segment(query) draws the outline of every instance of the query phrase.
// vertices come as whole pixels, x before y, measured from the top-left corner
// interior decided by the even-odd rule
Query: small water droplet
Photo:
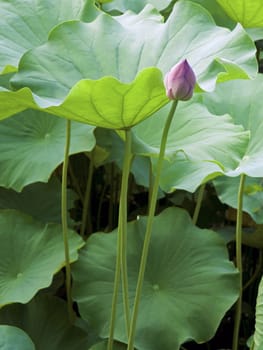
[[[21,278],[23,274],[22,273],[18,273],[16,277],[19,278]]]

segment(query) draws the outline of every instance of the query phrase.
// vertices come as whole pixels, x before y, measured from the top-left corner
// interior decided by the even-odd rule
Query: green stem
[[[153,183],[153,179],[152,164],[150,160],[148,161],[150,161],[149,168],[149,185],[148,200],[149,205],[148,208],[148,214],[149,214],[151,199],[152,193]]]
[[[178,101],[174,100],[171,107],[163,132],[161,141],[160,150],[153,187],[152,186],[151,200],[144,242],[142,253],[140,266],[137,284],[132,315],[131,320],[131,324],[129,334],[128,345],[127,350],[133,350],[134,346],[134,341],[140,301],[144,277],[148,254],[149,247],[151,236],[152,229],[154,216],[156,207],[161,172],[164,158],[167,139],[170,126],[177,106]]]
[[[236,264],[238,269],[240,273],[239,284],[239,298],[236,304],[235,321],[234,326],[233,339],[232,350],[238,350],[239,342],[239,331],[241,319],[242,309],[242,289],[243,285],[242,266],[242,216],[243,200],[243,196],[245,180],[245,176],[243,173],[240,177],[240,180],[238,194],[237,210],[236,233]]]
[[[81,237],[84,237],[86,229],[88,218],[90,219],[89,208],[90,204],[91,190],[93,175],[94,166],[93,159],[93,155],[91,152],[91,155],[89,165],[88,177],[87,182],[85,194],[84,199],[83,209],[82,216],[82,220],[80,233]],[[90,220],[89,221],[88,223],[89,233],[91,233],[92,227]]]
[[[131,133],[129,129],[125,130],[125,134],[126,138],[125,143],[125,147],[123,163],[123,168],[121,185],[120,202],[119,212],[118,227],[117,250],[115,273],[114,288],[112,302],[112,307],[110,325],[110,331],[107,350],[112,350],[113,346],[114,333],[117,305],[120,276],[122,281],[122,292],[124,307],[125,322],[128,335],[130,323],[130,312],[128,290],[127,258],[127,198],[129,177],[131,161],[132,157],[131,150]]]
[[[201,205],[203,198],[205,188],[205,184],[202,184],[199,189],[198,194],[195,210],[193,215],[193,219],[192,220],[194,225],[196,225],[200,211]]]
[[[71,121],[67,119],[66,130],[66,139],[62,175],[61,211],[62,228],[64,247],[65,260],[66,278],[66,285],[67,301],[69,320],[73,323],[75,318],[72,304],[71,287],[71,275],[70,258],[68,238],[67,210],[67,173],[68,169],[69,151],[70,146],[71,128]]]

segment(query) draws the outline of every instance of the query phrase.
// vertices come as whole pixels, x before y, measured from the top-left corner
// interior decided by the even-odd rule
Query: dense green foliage
[[[123,0],[105,1],[83,0],[0,0],[0,289],[0,349],[35,350],[94,350],[131,349],[146,350],[219,349],[223,348],[261,350],[263,343],[263,290],[262,286],[263,210],[262,198],[263,158],[263,113],[261,64],[262,14],[261,1],[194,0],[190,1]],[[188,101],[171,102],[166,95],[164,76],[176,64],[184,59],[188,61],[197,79],[193,97]]]

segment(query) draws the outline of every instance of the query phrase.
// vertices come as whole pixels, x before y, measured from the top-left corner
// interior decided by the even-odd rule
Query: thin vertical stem
[[[194,225],[196,225],[200,211],[201,205],[203,198],[205,188],[205,184],[202,184],[199,189],[198,194],[197,200],[194,213],[193,215],[193,219],[192,220]]]
[[[149,209],[149,213],[146,230],[144,242],[141,259],[139,272],[136,290],[133,309],[131,320],[131,324],[129,334],[128,345],[127,350],[133,350],[134,346],[134,341],[140,301],[144,277],[148,254],[149,246],[150,242],[154,216],[155,212],[158,192],[161,173],[164,158],[167,139],[170,126],[178,103],[178,101],[174,100],[167,118],[162,137],[161,141],[160,150],[153,187],[152,186],[151,200]]]
[[[125,132],[126,139],[125,140],[125,147],[123,163],[123,168],[121,186],[120,201],[119,212],[118,227],[117,250],[115,273],[114,288],[112,302],[112,307],[110,325],[110,331],[107,350],[113,350],[113,345],[114,333],[117,305],[119,287],[120,279],[122,280],[122,292],[124,307],[124,311],[127,334],[128,334],[130,323],[130,310],[129,306],[128,285],[127,262],[127,198],[129,177],[131,161],[132,157],[131,150],[131,133],[128,128]]]
[[[89,230],[91,233],[92,226],[90,220],[90,216],[89,209],[90,205],[91,189],[93,176],[94,164],[93,159],[93,155],[91,151],[89,166],[88,176],[84,200],[83,208],[82,219],[80,234],[83,238],[84,237],[86,229],[87,223],[88,222],[89,226]],[[88,218],[89,219],[89,223],[88,220]]]
[[[67,173],[68,169],[69,151],[70,146],[71,128],[71,121],[67,119],[66,130],[66,138],[64,156],[63,168],[62,173],[61,206],[61,212],[62,228],[64,248],[65,259],[66,279],[66,287],[67,301],[69,320],[73,323],[75,318],[72,304],[71,287],[71,275],[70,258],[68,238],[67,210]]]
[[[149,213],[150,206],[152,193],[153,183],[153,179],[152,164],[150,160],[149,169],[149,185],[148,200],[149,205],[148,208],[148,215]]]
[[[235,321],[234,326],[233,339],[232,350],[238,350],[239,344],[239,331],[241,319],[242,309],[242,295],[243,279],[242,272],[243,274],[242,267],[242,222],[243,196],[245,180],[245,174],[241,174],[240,179],[238,194],[237,210],[236,231],[236,264],[238,269],[240,273],[239,284],[239,298],[236,304]]]
[[[124,306],[127,337],[129,332],[130,324],[130,311],[128,289],[128,283],[127,260],[127,202],[129,181],[129,177],[132,158],[131,146],[132,142],[131,137],[131,132],[129,129],[125,131],[125,150],[123,166],[123,170],[121,186],[120,202],[120,206],[119,213],[121,219],[119,223],[121,230],[120,236],[122,240],[121,259],[121,268],[122,286],[122,290]]]

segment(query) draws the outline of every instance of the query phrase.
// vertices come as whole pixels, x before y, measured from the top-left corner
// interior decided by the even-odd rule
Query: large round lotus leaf
[[[67,20],[78,19],[92,20],[96,15],[96,11],[92,4],[92,0],[56,0],[55,2],[51,0],[13,0],[11,1],[0,1],[0,45],[1,49],[0,54],[0,72],[5,73],[16,69],[19,60],[26,51],[42,44],[47,40],[49,32],[53,27],[62,22]]]
[[[52,177],[48,183],[36,183],[27,186],[19,193],[13,190],[0,187],[0,209],[14,209],[30,215],[35,219],[47,223],[61,223],[61,184],[56,177]],[[67,194],[68,201],[67,210],[74,208],[74,201],[76,200],[77,196],[72,190],[68,189]],[[70,221],[70,215],[68,215],[68,221]]]
[[[131,13],[116,18],[103,14],[91,23],[83,23],[76,21],[66,22],[56,27],[51,33],[47,43],[26,53],[20,61],[19,72],[13,77],[12,82],[15,90],[28,85],[40,98],[35,98],[38,105],[57,115],[98,126],[113,128],[121,128],[131,126],[144,119],[164,104],[164,90],[161,94],[161,84],[156,69],[152,68],[144,72],[145,68],[156,67],[165,73],[180,60],[187,58],[192,66],[197,76],[199,85],[206,90],[212,90],[217,82],[235,78],[244,78],[255,75],[257,69],[254,44],[241,27],[237,26],[232,32],[222,27],[217,27],[207,12],[199,6],[187,1],[176,3],[169,19],[163,24],[159,15],[149,7],[139,15],[140,21]],[[9,106],[0,117],[11,115],[15,106]],[[27,98],[28,103],[32,107],[32,98]],[[10,99],[15,97],[10,91]],[[0,103],[3,98],[0,93]],[[127,92],[127,98],[123,97]]]
[[[117,129],[130,127],[143,120],[148,117],[164,105],[169,102],[165,92],[162,75],[159,69],[155,68],[147,68],[141,71],[131,83],[122,83],[117,79],[109,76],[96,80],[81,79],[79,72],[76,81],[80,80],[70,91],[70,86],[63,86],[62,89],[64,93],[70,92],[64,101],[59,96],[61,92],[59,89],[52,90],[47,91],[48,98],[41,98],[36,95],[32,95],[28,88],[25,88],[15,92],[0,87],[0,103],[3,107],[0,112],[0,119],[4,119],[9,116],[29,108],[40,110],[41,109],[49,113],[77,121],[112,129]],[[50,79],[50,84],[53,84]]]
[[[253,218],[255,222],[259,224],[263,224],[263,178],[256,178],[246,177],[243,195],[243,210],[249,214]],[[237,208],[237,195],[239,186],[240,178],[235,176],[234,178],[223,176],[225,177],[220,177],[213,182],[217,192],[218,196],[223,203],[225,203],[234,208]]]
[[[237,176],[243,173],[252,177],[263,177],[263,164],[262,160],[263,148],[263,141],[262,137],[263,131],[263,103],[261,90],[263,82],[263,77],[260,73],[255,80],[247,81],[242,80],[227,82],[217,87],[214,93],[204,94],[204,102],[212,113],[219,115],[227,113],[230,114],[236,124],[241,125],[250,132],[250,140],[243,157],[234,171],[226,174],[230,176]]]
[[[222,318],[227,310],[234,302],[238,295],[238,274],[232,263],[228,259],[227,250],[223,242],[215,232],[208,230],[201,230],[193,225],[191,219],[185,211],[177,208],[169,208],[154,219],[154,223],[143,289],[137,328],[135,347],[141,350],[175,350],[179,349],[180,344],[192,338],[198,342],[204,342],[213,336]],[[100,332],[100,336],[106,338],[108,334],[116,255],[116,242],[117,234],[116,230],[110,234],[96,233],[89,238],[85,247],[81,250],[79,259],[73,266],[73,298],[78,304],[81,316]],[[139,265],[147,218],[143,216],[137,220],[128,224],[128,268],[130,305],[132,306],[136,285]],[[117,311],[115,339],[123,342],[127,341],[125,334],[125,323],[123,315],[123,300],[119,294]],[[209,309],[209,313],[203,311]]]
[[[0,123],[0,185],[8,188],[10,187],[17,191],[21,191],[24,186],[38,181],[47,182],[51,174],[54,170],[64,159],[64,152],[66,136],[66,121],[43,112],[28,110],[13,117],[5,120]],[[95,139],[93,133],[95,127],[73,122],[72,127],[70,154],[92,150],[95,144]]]
[[[263,27],[263,15],[262,0],[215,0],[220,4],[224,10],[228,15],[230,17],[237,22],[241,23],[245,27]]]
[[[238,25],[233,32],[221,27],[217,27],[209,14],[200,6],[188,1],[176,3],[168,20],[164,24],[158,13],[154,12],[150,9],[143,12],[143,16],[139,14],[140,21],[136,20],[136,15],[130,14],[114,18],[104,14],[98,16],[96,20],[90,23],[83,23],[76,21],[66,22],[56,27],[52,32],[47,43],[26,53],[20,62],[18,73],[13,80],[13,85],[17,88],[28,86],[37,94],[44,97],[59,97],[63,99],[70,89],[82,78],[97,79],[110,75],[124,82],[131,82],[143,68],[154,66],[160,68],[163,73],[167,72],[171,67],[184,58],[188,59],[198,78],[198,82],[202,88],[210,90],[214,88],[217,78],[220,73],[220,80],[255,75],[256,71],[255,46],[244,30]],[[195,35],[197,27],[200,35]],[[107,59],[104,58],[107,51]]]
[[[161,179],[161,186],[163,190],[169,192],[175,189],[184,189],[190,191],[195,191],[200,184],[227,171],[235,169],[241,160],[247,147],[249,134],[240,126],[235,125],[230,117],[226,115],[218,117],[210,113],[205,106],[199,103],[194,103],[179,103],[176,111],[169,131],[166,149],[166,156],[169,160],[164,163]],[[167,105],[159,111],[151,118],[133,128],[133,151],[138,154],[157,157],[159,153],[160,143],[165,121],[171,105]],[[152,163],[156,163],[155,158]]]
[[[26,333],[20,329],[19,328],[6,325],[0,325],[0,349],[3,350],[14,350],[12,349],[21,350],[35,350],[35,347],[32,341]]]
[[[18,327],[24,330],[28,334],[35,344],[37,350],[85,350],[89,349],[89,345],[87,333],[80,329],[74,326],[69,322],[66,302],[56,297],[44,295],[38,295],[26,305],[14,304],[6,306],[0,310],[0,322]],[[15,347],[11,350],[18,349],[18,348]]]
[[[36,294],[38,290],[49,286],[52,280],[53,275],[65,265],[64,248],[63,243],[61,226],[54,224],[47,225],[33,220],[32,218],[17,211],[11,210],[4,210],[0,212],[0,225],[1,229],[0,234],[0,306],[16,302],[26,303]],[[83,241],[75,232],[70,230],[69,235],[70,260],[75,261],[78,256],[77,250],[83,245]]]
[[[159,69],[155,68],[147,68],[140,72],[136,78],[130,84],[122,83],[114,77],[107,77],[97,80],[82,80],[74,86],[63,103],[59,106],[47,108],[47,111],[56,115],[74,120],[80,122],[84,122],[93,125],[113,129],[125,129],[133,126],[145,119],[169,102],[165,92],[162,75]],[[43,107],[42,103],[38,99],[39,104]],[[46,101],[43,102],[45,107]]]

